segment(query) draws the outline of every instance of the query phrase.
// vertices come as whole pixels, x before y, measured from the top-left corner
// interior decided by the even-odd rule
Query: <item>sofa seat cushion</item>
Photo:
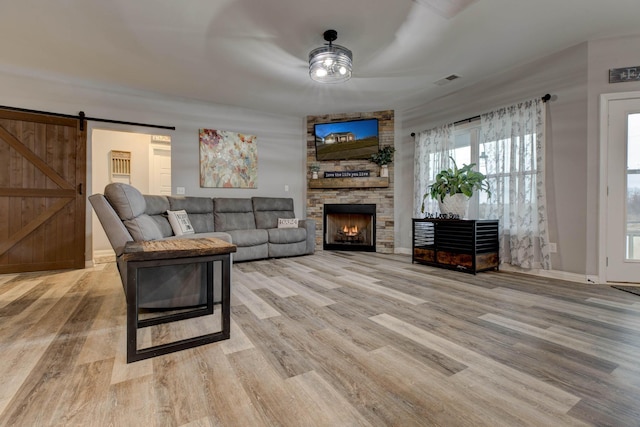
[[[142,194],[134,187],[130,185],[122,183],[110,183],[105,188],[105,197],[112,206],[135,241],[154,240],[163,238],[163,234],[158,225],[146,212],[146,201]]]
[[[234,263],[238,262],[265,259],[269,257],[269,246],[268,242],[263,244],[254,246],[238,247],[236,252],[232,256]]]
[[[187,213],[190,221],[195,233],[215,232],[213,214],[213,202],[211,198],[203,197],[190,197],[171,196],[167,197],[170,208],[171,211],[180,210],[185,210]]]
[[[269,257],[274,258],[286,257],[293,256],[298,256],[303,255],[307,253],[307,245],[306,241],[296,243],[282,244],[269,243],[269,248],[268,253]]]
[[[260,245],[268,243],[268,234],[266,230],[232,230],[226,231],[231,237],[232,243],[239,247],[247,247]]]
[[[247,230],[252,230],[256,229],[252,203],[251,199],[245,198],[216,198],[213,200],[214,206],[214,227],[216,231]]]
[[[305,241],[307,236],[306,229],[302,228],[276,228],[267,230],[268,233],[269,243],[282,244],[296,243],[300,242]]]

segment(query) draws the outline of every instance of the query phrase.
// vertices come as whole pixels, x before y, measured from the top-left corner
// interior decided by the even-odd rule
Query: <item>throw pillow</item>
[[[298,219],[294,218],[279,218],[278,221],[278,228],[298,228]]]
[[[193,234],[194,230],[189,219],[188,215],[185,210],[181,210],[173,211],[168,210],[167,212],[168,218],[174,233],[177,236],[188,234]]]

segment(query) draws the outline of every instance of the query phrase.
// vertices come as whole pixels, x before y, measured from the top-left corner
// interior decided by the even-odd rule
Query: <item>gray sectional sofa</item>
[[[295,219],[293,199],[272,197],[232,198],[219,198],[143,195],[133,186],[121,183],[113,183],[106,186],[103,194],[94,194],[88,198],[100,221],[119,261],[127,241],[138,241],[198,237],[215,237],[237,245],[237,252],[233,254],[233,262],[311,254],[315,251],[315,224],[314,220],[300,219],[296,228],[278,228],[279,219]],[[147,283],[139,283],[140,293],[148,296],[141,299],[141,306],[151,308],[167,308],[201,304],[204,298],[201,280],[183,280],[195,284],[183,286],[178,290],[174,290],[177,277],[187,278],[194,274],[198,275],[202,272],[185,271],[168,274],[164,272],[161,277],[150,277]],[[195,234],[175,236],[166,211],[185,210]],[[118,262],[122,280],[126,283],[124,267]],[[173,283],[161,283],[165,279]]]

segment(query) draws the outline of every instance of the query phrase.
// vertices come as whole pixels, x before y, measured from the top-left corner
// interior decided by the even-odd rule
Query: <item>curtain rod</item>
[[[479,115],[472,117],[454,122],[453,124],[456,125],[463,123],[469,123],[476,120],[480,119],[482,117]],[[550,94],[546,94],[540,98],[545,103],[551,99],[551,95]],[[413,132],[409,135],[411,135],[411,137],[415,137],[416,134],[417,133]]]
[[[0,106],[0,109],[3,109],[20,112],[48,115],[58,117],[76,119],[80,121],[80,130],[85,131],[84,121],[91,121],[129,125],[161,129],[170,130],[175,130],[175,126],[168,126],[131,122],[107,119],[87,117],[83,111],[80,111],[77,116],[66,114],[20,108],[16,107]]]

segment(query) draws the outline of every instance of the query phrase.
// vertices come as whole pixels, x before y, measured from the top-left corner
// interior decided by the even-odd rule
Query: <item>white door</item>
[[[170,147],[158,146],[151,146],[151,161],[149,186],[150,194],[159,195],[171,195],[171,151]]]
[[[606,241],[607,258],[606,267],[606,277],[608,282],[640,282],[640,98],[609,99],[608,109],[609,113],[607,159],[607,177],[608,199],[606,204],[607,214]]]

